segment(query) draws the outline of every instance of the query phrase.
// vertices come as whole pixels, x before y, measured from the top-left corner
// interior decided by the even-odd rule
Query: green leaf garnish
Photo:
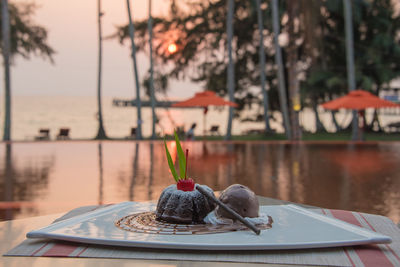
[[[175,169],[173,161],[167,146],[165,139],[164,138],[164,142],[166,153],[168,164],[172,174],[176,182],[180,181],[179,180],[179,178]]]
[[[184,152],[181,146],[179,138],[175,130],[174,133],[176,144],[178,157],[180,173],[180,177],[181,179],[185,179],[185,175],[186,159]]]

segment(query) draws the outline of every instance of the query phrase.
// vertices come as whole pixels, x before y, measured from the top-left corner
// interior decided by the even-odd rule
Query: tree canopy
[[[394,79],[400,76],[400,16],[395,14],[391,0],[385,0],[363,1],[359,0],[354,2],[353,14],[355,62],[357,87],[377,94],[380,90],[389,88],[389,83]],[[307,70],[307,74],[303,84],[305,98],[309,95],[317,95],[321,102],[335,94],[347,93],[344,34],[344,22],[342,1],[327,1],[324,7],[325,11],[313,26],[313,30],[316,34],[318,45],[314,47],[316,56],[312,56],[310,66]]]
[[[226,84],[227,61],[226,50],[226,30],[227,0],[206,1],[198,0],[189,1],[171,1],[171,11],[169,16],[154,18],[154,51],[157,69],[165,77],[179,79],[188,78],[194,82],[202,83],[205,89],[212,90],[223,96],[227,93]],[[297,18],[290,18],[298,20],[297,37],[289,40],[296,42],[297,52],[297,63],[301,85],[302,106],[315,106],[322,102],[348,91],[347,84],[343,2],[335,0],[301,0]],[[393,2],[389,0],[352,0],[354,34],[355,62],[357,87],[378,94],[380,90],[388,88],[391,81],[400,76],[400,12],[395,12]],[[253,1],[245,1],[235,0],[234,35],[233,43],[235,66],[235,100],[239,105],[238,113],[248,105],[258,105],[262,108],[262,95],[259,89],[260,83],[260,73],[258,52],[259,38],[257,23],[256,7]],[[270,1],[263,1],[261,7],[263,16],[266,71],[269,99],[270,110],[279,110],[276,70],[274,58],[273,38]],[[136,21],[137,45],[139,50],[147,50],[147,21]],[[280,1],[281,39],[285,40],[288,34],[288,6],[292,1]],[[118,28],[118,36],[121,43],[127,38],[127,24]],[[177,44],[178,50],[172,54],[167,51],[167,45],[173,42]],[[287,68],[291,68],[287,61],[287,44],[283,44],[283,58]],[[255,114],[254,119],[261,119],[260,114]]]
[[[53,62],[53,56],[55,51],[48,43],[48,34],[46,29],[42,26],[36,24],[32,19],[33,16],[37,7],[34,3],[9,3],[11,50],[11,55],[20,55],[28,60],[32,56],[30,55],[40,56]],[[3,41],[2,42],[0,34],[1,50]],[[1,28],[1,18],[0,20],[0,30]]]

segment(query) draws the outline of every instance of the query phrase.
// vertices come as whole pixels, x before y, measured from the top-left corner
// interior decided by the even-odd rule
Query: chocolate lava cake
[[[203,219],[216,207],[214,203],[208,200],[205,196],[195,189],[192,191],[185,191],[178,189],[176,184],[173,184],[164,189],[158,201],[156,212],[156,219],[174,223],[183,223],[187,224],[194,223],[203,223]],[[204,185],[202,187],[214,195],[213,190]]]

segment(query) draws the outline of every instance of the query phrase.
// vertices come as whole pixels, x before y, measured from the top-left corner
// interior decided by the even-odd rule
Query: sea
[[[168,165],[165,159],[165,150],[163,142],[138,142],[121,140],[103,141],[33,142],[40,128],[50,128],[50,136],[53,141],[60,128],[69,127],[71,139],[93,139],[98,129],[96,97],[14,96],[12,103],[12,139],[18,142],[0,142],[0,221],[63,212],[84,205],[94,205],[127,201],[140,201],[157,200],[163,189],[174,181],[168,173]],[[387,216],[398,223],[400,219],[399,175],[400,171],[400,142],[382,142],[357,145],[350,143],[305,143],[298,146],[279,142],[211,142],[184,142],[185,147],[190,150],[189,173],[199,184],[205,184],[218,191],[236,183],[248,185],[256,194],[282,200],[335,209],[355,210]],[[108,137],[123,139],[130,134],[130,128],[136,126],[136,107],[117,107],[112,105],[113,97],[103,97],[104,126]],[[203,109],[172,109],[158,108],[156,112],[160,122],[156,129],[161,134],[170,133],[176,125],[188,129],[192,123],[198,123],[194,133],[201,136],[203,129]],[[206,129],[213,125],[220,125],[220,134],[225,134],[229,108],[210,108],[206,116]],[[233,122],[233,134],[240,134],[251,129],[263,129],[263,123],[243,122],[236,118]],[[300,115],[303,128],[312,132],[315,122],[314,114],[306,108]],[[143,136],[151,136],[151,108],[142,108]],[[351,113],[342,110],[337,117],[339,123],[348,124],[351,119]],[[321,110],[321,118],[328,129],[332,130],[331,114]],[[274,113],[271,127],[282,132],[279,113]],[[399,116],[381,114],[382,125],[386,125],[387,121],[399,120]],[[244,111],[243,118],[258,111],[254,108]],[[172,152],[175,142],[167,142]],[[0,118],[5,117],[2,104]]]
[[[30,141],[35,139],[42,127],[50,130],[50,138],[54,140],[60,128],[70,128],[70,139],[91,139],[95,137],[98,129],[97,112],[97,100],[95,96],[13,96],[12,101],[12,121],[11,136],[13,141]],[[157,135],[171,134],[174,128],[182,127],[187,131],[193,123],[197,124],[194,135],[201,135],[213,125],[219,126],[219,132],[222,136],[226,133],[228,116],[228,107],[210,107],[206,115],[202,109],[196,108],[190,109],[168,108],[156,108],[156,114],[159,121],[156,127]],[[104,125],[106,133],[110,138],[125,138],[130,135],[131,128],[137,127],[137,107],[119,107],[112,104],[114,97],[103,97],[102,100]],[[245,109],[240,118],[233,119],[232,134],[237,135],[244,134],[250,130],[262,130],[264,126],[263,122],[250,122],[243,119],[258,112],[258,108],[254,107]],[[306,108],[300,114],[300,123],[305,131],[315,132],[315,115],[311,110]],[[152,120],[151,108],[145,106],[142,110],[142,132],[144,137],[151,136]],[[383,110],[379,114],[383,126],[400,119],[399,112],[390,112]],[[271,128],[277,132],[283,132],[281,112],[273,112],[270,122]],[[330,112],[320,109],[320,116],[327,129],[331,132],[335,131]],[[351,120],[351,111],[342,110],[335,116],[340,125],[348,125]],[[3,137],[4,119],[4,100],[0,101],[0,133]],[[367,110],[367,120],[372,118],[372,110]]]

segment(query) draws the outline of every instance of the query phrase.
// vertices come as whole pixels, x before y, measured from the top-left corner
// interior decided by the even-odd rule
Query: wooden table
[[[200,266],[204,267],[215,266],[227,266],[243,266],[243,263],[239,263],[187,261],[152,260],[141,260],[124,259],[70,258],[44,257],[9,257],[1,256],[0,266],[36,266],[40,267],[67,266],[72,266],[76,267],[83,266],[92,266],[96,267],[111,266],[153,266]],[[2,255],[23,241],[27,232],[48,225],[63,214],[54,214],[51,215],[0,222],[0,236],[1,240],[0,245],[0,253]],[[279,205],[287,203],[279,200],[263,197],[259,197],[260,205]],[[258,266],[261,264],[246,264],[246,266]],[[268,264],[268,266],[290,266],[288,265],[278,265]]]

